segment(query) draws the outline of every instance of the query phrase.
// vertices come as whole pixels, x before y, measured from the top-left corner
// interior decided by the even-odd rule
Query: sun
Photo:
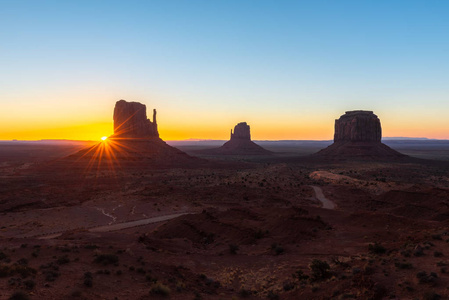
[[[107,136],[104,136],[100,139],[103,141],[105,141],[107,138]]]

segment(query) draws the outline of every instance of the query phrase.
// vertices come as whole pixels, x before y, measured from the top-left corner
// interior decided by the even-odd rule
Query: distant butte
[[[137,102],[128,102],[124,100],[120,100],[116,102],[113,115],[114,125],[114,135],[111,137],[118,138],[158,138],[159,136],[156,117],[156,109],[153,109],[153,123],[147,118],[145,105]]]
[[[397,158],[406,156],[389,147],[381,142],[382,134],[380,119],[371,111],[356,110],[354,111],[348,111],[335,121],[334,143],[328,147],[319,151],[314,155],[319,156],[337,158],[361,157],[362,158]]]
[[[159,136],[155,108],[153,111],[153,121],[150,121],[147,117],[145,105],[137,102],[128,102],[124,100],[120,100],[116,102],[113,115],[114,125],[114,133],[105,141],[80,151],[69,158],[115,162],[113,161],[145,161],[157,164],[168,165],[194,160],[194,158],[179,150],[166,144]]]
[[[245,122],[240,122],[234,128],[233,132],[231,128],[230,140],[221,147],[207,150],[200,151],[204,154],[219,155],[270,155],[273,153],[265,149],[255,143],[251,141],[250,126]]]

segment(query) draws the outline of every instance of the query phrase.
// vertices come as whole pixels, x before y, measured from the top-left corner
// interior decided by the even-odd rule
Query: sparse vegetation
[[[239,246],[235,244],[229,244],[229,249],[230,253],[234,255],[237,254],[238,249],[239,251]]]
[[[97,263],[105,265],[113,264],[117,264],[119,260],[118,256],[114,254],[98,254],[95,258],[94,262]]]
[[[22,291],[15,291],[9,298],[9,300],[29,300],[30,298],[30,297],[26,292]]]
[[[150,290],[150,293],[162,296],[169,296],[171,292],[170,288],[166,286],[161,283],[157,283],[153,285]]]
[[[382,254],[386,253],[386,248],[379,243],[377,242],[373,243],[375,244],[369,244],[368,249],[371,253],[376,254]]]
[[[309,267],[311,271],[311,278],[313,281],[317,281],[326,279],[330,277],[331,276],[329,264],[327,262],[316,259],[314,259],[309,266]]]

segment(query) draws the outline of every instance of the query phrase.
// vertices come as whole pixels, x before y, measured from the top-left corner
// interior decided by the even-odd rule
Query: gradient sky
[[[372,110],[381,118],[384,136],[424,137],[449,139],[449,1],[359,1],[285,1],[243,0],[204,1],[186,0],[136,1],[42,1],[0,0],[0,139],[98,139],[112,133],[112,115],[115,102],[120,99],[145,103],[150,116],[153,108],[157,108],[160,136],[166,140],[194,138],[227,139],[231,128],[240,121],[249,122],[253,139],[333,139],[333,121],[347,110],[361,109]]]

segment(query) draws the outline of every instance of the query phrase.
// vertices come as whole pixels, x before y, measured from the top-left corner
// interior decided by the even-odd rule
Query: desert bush
[[[17,263],[19,265],[25,266],[28,265],[28,260],[26,258],[22,258],[18,260]]]
[[[386,252],[386,248],[381,245],[380,243],[376,242],[373,244],[369,244],[368,248],[369,252],[376,254],[384,254]]]
[[[434,257],[440,257],[444,256],[442,252],[439,251],[435,251],[434,253]]]
[[[27,266],[15,264],[11,265],[0,265],[0,278],[3,277],[13,276],[13,275],[17,274],[21,275],[22,278],[25,278],[31,275],[33,275],[37,273],[37,272],[38,271],[33,268]]]
[[[26,280],[22,283],[25,285],[26,289],[31,290],[36,286],[36,282],[34,280],[28,279],[30,280]]]
[[[22,291],[15,291],[9,298],[9,300],[29,300],[30,298],[28,294],[26,292]]]
[[[312,273],[311,274],[311,279],[314,281],[323,280],[328,278],[331,276],[329,264],[325,261],[317,260],[319,259],[314,259],[309,266],[310,269]]]
[[[279,295],[273,291],[270,290],[267,295],[267,298],[273,300],[277,300],[279,299]]]
[[[62,255],[64,256],[60,256],[56,261],[56,263],[60,265],[69,263],[70,261],[70,260],[67,255]]]
[[[419,283],[434,283],[438,277],[436,273],[432,272],[430,274],[426,274],[428,273],[424,271],[421,271],[417,273],[416,276],[419,281]]]
[[[412,269],[413,267],[414,266],[410,263],[406,263],[396,262],[395,265],[396,268],[401,269]]]
[[[170,288],[166,286],[161,283],[155,283],[151,288],[150,293],[153,294],[164,296],[169,296],[171,292]]]
[[[51,282],[55,281],[60,275],[60,273],[56,271],[52,270],[46,270],[42,273],[45,275],[45,280]]]
[[[262,239],[267,233],[268,235],[268,230],[262,231],[264,230],[258,229],[260,230],[256,231],[254,235],[255,239]]]
[[[285,249],[280,245],[277,245],[274,249],[274,251],[276,255],[280,255],[280,254],[284,253]]]
[[[0,251],[0,260],[4,260],[5,259],[9,257],[2,251]]]
[[[292,277],[298,279],[299,281],[303,280],[307,280],[309,277],[307,274],[306,276],[302,270],[299,270],[292,274]]]
[[[82,291],[79,289],[75,289],[71,292],[71,296],[74,297],[81,297],[82,295]]]
[[[441,299],[441,295],[438,294],[434,292],[430,291],[429,291],[425,293],[423,297],[424,300],[437,300]]]
[[[244,288],[242,288],[241,290],[240,288],[239,295],[240,297],[245,298],[250,297],[252,295],[252,291],[250,290],[248,290]]]
[[[104,264],[102,265],[114,264],[118,263],[119,259],[117,255],[113,254],[98,254],[95,258],[94,262],[97,263]]]
[[[239,251],[239,246],[235,244],[229,244],[229,249],[230,253],[234,255],[237,254],[238,249]]]
[[[85,274],[84,272],[84,277],[83,284],[87,287],[92,287],[93,285],[93,276],[91,272],[86,272]]]
[[[437,240],[442,240],[442,238],[441,234],[434,234],[430,237],[432,237],[432,239]]]
[[[283,290],[285,291],[289,291],[295,288],[295,284],[293,282],[287,281],[288,282],[284,282],[283,286]]]

